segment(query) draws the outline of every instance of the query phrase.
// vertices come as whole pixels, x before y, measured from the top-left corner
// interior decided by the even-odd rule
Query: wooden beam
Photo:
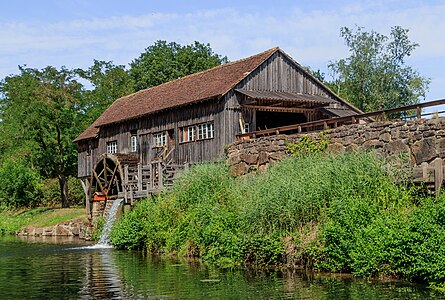
[[[264,106],[244,105],[240,106],[243,108],[257,110],[264,111],[283,112],[294,112],[298,113],[305,112],[313,112],[316,110],[312,108],[287,107]]]
[[[103,187],[97,174],[94,169],[92,171],[95,178],[97,182],[98,183],[101,190],[102,193],[104,191],[104,187]]]

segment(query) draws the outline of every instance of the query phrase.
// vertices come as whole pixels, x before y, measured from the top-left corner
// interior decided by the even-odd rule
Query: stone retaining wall
[[[445,158],[445,118],[427,119],[408,121],[392,121],[376,122],[365,124],[353,124],[327,130],[326,135],[329,141],[328,149],[335,152],[376,149],[376,151],[386,157],[404,152],[409,154],[414,165],[419,165],[424,162],[430,163],[436,158]],[[280,159],[288,155],[288,149],[285,143],[292,143],[298,141],[303,134],[278,135],[237,142],[233,143],[226,148],[227,160],[231,167],[232,174],[235,176],[262,170],[270,163]],[[319,135],[318,133],[309,134],[317,139]]]
[[[69,222],[61,223],[52,226],[40,228],[30,226],[24,227],[21,231],[17,232],[17,235],[22,236],[76,236],[82,239],[90,240],[93,227],[92,223],[88,222],[74,220]]]

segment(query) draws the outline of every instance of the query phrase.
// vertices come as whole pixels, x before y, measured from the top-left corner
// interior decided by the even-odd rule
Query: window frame
[[[214,121],[210,121],[208,122],[200,123],[188,126],[181,127],[180,130],[181,135],[181,139],[180,143],[186,143],[199,141],[213,139],[215,136],[215,130]]]
[[[153,148],[159,148],[167,146],[167,131],[161,131],[163,132],[158,132],[153,134]]]
[[[111,140],[113,141],[109,141],[106,143],[107,149],[107,153],[114,154],[118,153],[118,144],[117,140]]]
[[[249,133],[250,131],[250,124],[248,123],[244,123],[244,127],[243,130],[244,132],[242,133]]]
[[[130,151],[133,152],[137,152],[138,150],[138,138],[136,134],[132,134],[130,137]]]

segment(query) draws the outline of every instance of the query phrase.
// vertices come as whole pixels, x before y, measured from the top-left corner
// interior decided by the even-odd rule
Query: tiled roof
[[[233,62],[218,66],[208,70],[186,76],[148,89],[142,90],[124,97],[118,99],[88,128],[74,140],[76,142],[85,139],[93,138],[97,135],[98,131],[97,127],[139,117],[164,110],[221,96],[225,94],[278,50],[278,48],[273,48],[259,54]]]

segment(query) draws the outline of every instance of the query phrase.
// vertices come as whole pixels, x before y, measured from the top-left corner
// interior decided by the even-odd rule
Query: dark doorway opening
[[[305,115],[301,113],[274,112],[258,111],[256,113],[256,124],[257,130],[263,130],[278,127],[296,124],[303,123],[307,122],[307,119]]]

